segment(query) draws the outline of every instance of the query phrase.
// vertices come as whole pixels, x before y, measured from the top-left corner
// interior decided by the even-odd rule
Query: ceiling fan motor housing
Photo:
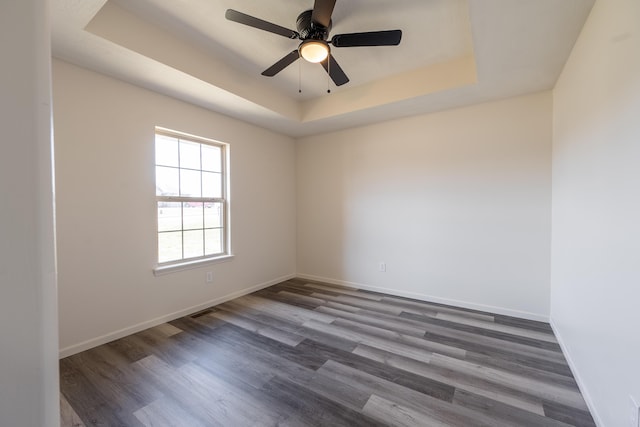
[[[332,21],[327,28],[317,24],[312,21],[312,10],[308,10],[303,12],[297,17],[296,26],[301,39],[306,40],[306,39],[321,40],[327,40],[332,25]]]

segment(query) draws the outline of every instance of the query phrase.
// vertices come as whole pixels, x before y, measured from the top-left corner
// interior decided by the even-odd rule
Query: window
[[[170,265],[213,259],[229,255],[227,186],[228,182],[227,171],[228,145],[219,142],[156,128],[155,143],[155,154],[157,211],[158,263],[160,267]]]

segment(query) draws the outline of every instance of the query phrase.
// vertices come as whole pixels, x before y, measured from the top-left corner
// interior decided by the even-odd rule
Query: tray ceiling
[[[338,0],[334,11],[332,34],[393,29],[403,29],[403,38],[400,46],[335,48],[331,52],[352,81],[343,86],[335,88],[320,65],[299,60],[274,77],[262,77],[261,72],[296,47],[299,42],[225,20],[224,10],[232,8],[294,30],[297,14],[313,7],[313,0],[280,0],[272,2],[191,0],[52,0],[52,32],[54,56],[70,62],[179,99],[289,135],[298,136],[324,132],[415,114],[434,111],[549,89],[553,87],[593,4],[593,0],[538,0],[531,2],[508,0]]]

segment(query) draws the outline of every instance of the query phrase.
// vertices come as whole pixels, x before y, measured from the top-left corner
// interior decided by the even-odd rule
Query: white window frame
[[[156,126],[154,136],[154,175],[157,164],[155,160],[155,137],[159,135],[199,144],[221,147],[221,174],[222,196],[218,198],[206,197],[178,196],[163,196],[155,194],[156,216],[156,265],[153,271],[156,276],[171,272],[200,267],[204,264],[222,262],[234,258],[231,252],[229,206],[229,144],[215,140]],[[217,254],[186,258],[159,263],[159,251],[160,247],[158,215],[157,210],[158,202],[174,202],[219,203],[223,206],[221,210],[222,218],[222,252]],[[184,255],[184,242],[183,244],[183,257]]]

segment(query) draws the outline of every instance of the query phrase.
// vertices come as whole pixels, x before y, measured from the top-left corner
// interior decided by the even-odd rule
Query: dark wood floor
[[[595,426],[550,327],[546,324],[296,279],[75,355],[60,361],[63,426],[277,426]]]

